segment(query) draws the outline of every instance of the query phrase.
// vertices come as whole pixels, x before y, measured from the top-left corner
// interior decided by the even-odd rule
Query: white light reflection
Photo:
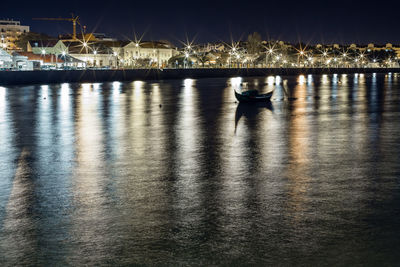
[[[329,82],[329,80],[328,75],[324,74],[323,76],[322,74],[322,83],[324,84],[328,84]]]
[[[66,110],[70,108],[70,98],[69,96],[70,92],[70,88],[68,83],[63,83],[61,86],[61,92],[60,101],[62,110]]]
[[[276,85],[280,85],[282,82],[282,80],[280,76],[276,76],[275,79],[275,83]]]
[[[194,84],[195,80],[191,79],[187,78],[189,79],[185,79],[184,82],[184,84],[185,88],[192,87]]]
[[[113,96],[114,100],[118,101],[117,100],[119,99],[121,84],[121,83],[116,81],[112,83],[113,91]]]
[[[89,96],[90,94],[91,88],[91,84],[87,83],[83,83],[85,84],[82,84],[82,96],[85,98]]]
[[[341,76],[341,80],[339,81],[343,84],[345,84],[349,81],[348,80],[347,74],[342,74]]]
[[[273,76],[268,76],[267,79],[267,84],[270,85],[274,85],[275,81],[275,77]]]
[[[313,83],[313,77],[310,73],[307,77],[307,82],[309,85]]]
[[[304,75],[300,75],[298,78],[298,81],[297,82],[301,85],[305,83],[306,79]]]
[[[6,102],[6,88],[0,86],[0,111],[2,116],[4,113],[5,106]],[[1,119],[0,122],[2,121]]]
[[[198,97],[196,89],[192,85],[195,83],[190,79],[185,79],[183,83],[184,84],[183,91],[179,94],[177,125],[176,129],[177,157],[178,161],[177,166],[179,175],[177,178],[176,187],[179,201],[178,204],[179,209],[191,209],[196,210],[200,208],[201,202],[200,198],[201,196],[200,191],[201,179],[202,175],[201,173],[202,159],[199,147],[201,147],[201,128],[202,122],[198,106]],[[202,212],[197,213],[197,215],[188,214],[186,217],[184,214],[180,221],[190,221],[192,225],[201,220]]]
[[[355,75],[354,73],[354,81],[352,82],[357,83],[359,82],[358,77],[359,77],[357,72]]]
[[[332,82],[335,84],[338,83],[338,75],[337,74],[333,74]]]
[[[93,89],[97,92],[100,88],[100,83],[93,83]]]
[[[240,87],[242,83],[242,77],[233,77],[235,78],[231,78],[230,81],[231,86],[235,89],[241,88]]]
[[[134,88],[134,92],[136,97],[137,96],[142,97],[142,91],[144,84],[144,82],[142,81],[135,81],[133,82]]]
[[[48,98],[48,92],[49,86],[47,85],[42,85],[41,88],[41,96],[44,98]]]

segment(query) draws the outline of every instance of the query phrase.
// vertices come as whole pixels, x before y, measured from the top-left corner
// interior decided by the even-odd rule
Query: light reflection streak
[[[67,260],[76,259],[85,256],[89,262],[97,262],[101,261],[101,257],[111,252],[103,245],[108,241],[106,226],[108,221],[112,215],[111,213],[105,213],[103,209],[105,200],[104,190],[105,170],[104,140],[101,121],[98,108],[101,101],[100,97],[97,93],[92,91],[90,84],[83,84],[78,96],[77,103],[75,132],[76,140],[75,144],[76,158],[76,164],[74,182],[74,203],[80,209],[76,209],[72,215],[73,226],[71,230],[71,237],[75,240],[76,244],[81,244],[74,247],[75,250],[71,252]],[[101,242],[92,242],[98,238],[99,232],[102,235]],[[93,244],[89,247],[81,247],[85,244]]]
[[[328,75],[324,74],[323,76],[322,74],[322,84],[329,84],[330,80],[329,82],[329,78]]]
[[[70,88],[68,83],[65,83],[61,85],[60,100],[60,105],[63,111],[67,111],[71,109],[70,98]]]
[[[297,79],[298,84],[300,84],[301,85],[305,83],[306,79],[304,75],[299,75],[298,80]]]
[[[276,76],[275,79],[275,81],[276,85],[280,85],[282,82],[282,78],[280,76]]]
[[[243,214],[247,211],[246,206],[246,194],[249,190],[248,186],[242,174],[249,170],[249,158],[251,153],[247,143],[251,139],[248,135],[249,132],[247,120],[244,115],[239,121],[238,129],[235,133],[236,114],[231,112],[223,112],[219,117],[217,125],[219,129],[217,139],[222,140],[220,153],[221,169],[223,173],[221,182],[222,186],[219,195],[221,206],[221,210],[226,218],[243,218]],[[222,105],[221,110],[236,110],[240,109],[239,104],[234,104],[234,99],[233,88],[237,90],[240,86],[242,79],[236,78],[231,78],[230,84],[225,88],[222,96],[224,100]],[[222,230],[226,236],[236,235],[234,223],[228,220]],[[248,222],[241,220],[242,228]]]
[[[44,98],[48,98],[48,94],[49,86],[47,85],[42,85],[41,88],[41,96]]]
[[[120,94],[121,87],[121,83],[119,82],[114,82],[112,83],[112,87],[113,97],[114,101],[118,101]]]
[[[140,97],[142,97],[143,96],[142,91],[144,87],[144,82],[142,81],[135,81],[133,82],[134,88],[135,96]]]
[[[6,88],[0,86],[0,123],[1,123],[5,122],[6,116],[6,111],[5,113],[6,105]]]
[[[310,73],[307,77],[307,84],[310,85],[313,83],[313,77]]]
[[[289,205],[294,213],[294,218],[298,220],[305,209],[305,204],[307,201],[307,192],[309,189],[310,178],[307,173],[309,157],[309,127],[307,119],[307,114],[304,112],[306,108],[307,104],[304,96],[307,94],[305,84],[299,84],[295,90],[295,97],[300,100],[294,102],[294,106],[297,115],[292,117],[290,124],[289,149],[289,154],[291,161],[288,173],[289,181]]]
[[[198,113],[198,93],[196,88],[194,87],[195,81],[191,79],[184,79],[182,91],[180,94],[178,106],[177,131],[177,158],[178,166],[177,166],[179,177],[176,184],[179,203],[179,207],[182,211],[185,209],[193,209],[198,208],[201,204],[200,195],[200,180],[201,174],[200,169],[202,160],[199,151],[201,132],[199,126],[202,123],[200,115]],[[181,219],[184,221],[190,221],[195,224],[200,222],[200,218],[194,215],[189,218],[185,216]],[[195,213],[200,216],[202,214]]]
[[[275,77],[273,76],[269,76],[266,78],[266,82],[269,86],[274,85],[275,81]]]

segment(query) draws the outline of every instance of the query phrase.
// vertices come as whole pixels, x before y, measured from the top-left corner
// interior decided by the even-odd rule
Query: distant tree
[[[247,42],[247,46],[246,46],[248,54],[256,55],[261,52],[263,48],[262,43],[261,35],[259,33],[255,32],[249,35],[248,34]]]
[[[24,51],[28,50],[27,49],[27,44],[29,41],[36,40],[46,40],[55,39],[55,38],[46,34],[40,33],[30,32],[26,32],[28,33],[24,33],[19,36],[15,43],[17,47],[21,48]]]
[[[247,53],[250,61],[254,64],[254,60],[259,57],[259,55],[263,49],[262,41],[261,36],[259,33],[255,32],[249,35],[248,36],[246,46]]]
[[[206,52],[200,52],[196,54],[196,57],[198,61],[202,64],[202,67],[204,67],[204,64],[208,61],[209,61],[208,53]]]
[[[221,52],[219,56],[217,57],[216,62],[219,67],[222,67],[226,65],[229,57],[229,54],[227,53]]]

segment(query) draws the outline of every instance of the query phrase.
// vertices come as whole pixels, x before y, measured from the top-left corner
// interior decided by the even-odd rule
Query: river
[[[399,265],[400,253],[400,73],[383,74],[352,74],[199,79],[72,84],[59,84],[0,87],[0,262],[5,266],[26,265],[180,265],[185,266],[236,265],[310,266],[321,265]],[[276,89],[270,103],[250,106],[236,103],[232,89],[246,87],[267,91]]]

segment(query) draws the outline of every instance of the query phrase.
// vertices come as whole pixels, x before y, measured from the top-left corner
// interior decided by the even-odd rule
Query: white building
[[[141,43],[131,42],[117,51],[119,57],[123,59],[123,65],[128,66],[134,66],[138,60],[148,60],[151,67],[164,67],[168,65],[168,60],[172,57],[177,54],[177,51],[168,44],[161,42],[143,42]]]
[[[4,50],[0,48],[0,69],[9,68],[11,68],[13,63],[13,59],[11,55],[9,54]]]
[[[68,50],[64,43],[60,40],[29,40],[27,44],[27,50],[28,52],[32,52],[35,54],[44,54],[48,55],[49,54],[56,55],[60,55],[64,54],[68,52]]]
[[[116,53],[110,48],[100,43],[87,43],[78,41],[76,42],[63,42],[67,47],[68,51],[68,55],[85,63],[86,67],[105,68],[118,68],[118,57]]]
[[[24,26],[20,24],[20,21],[8,20],[9,19],[5,20],[0,20],[0,42],[2,47],[1,48],[9,50],[18,50],[18,48],[15,44],[15,42],[22,33],[25,33],[30,31],[30,27],[28,26]]]

